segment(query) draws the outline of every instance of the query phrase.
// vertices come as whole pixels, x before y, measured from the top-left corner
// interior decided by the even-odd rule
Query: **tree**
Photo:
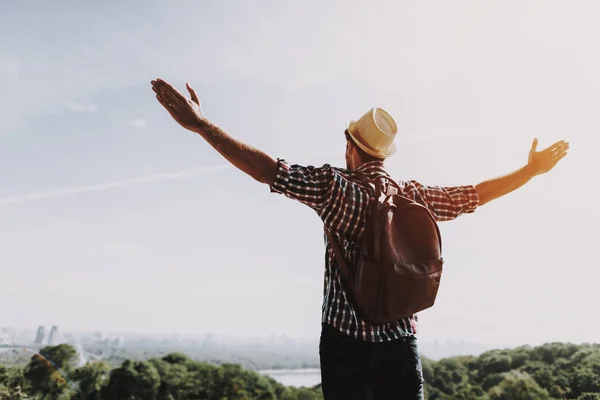
[[[542,346],[537,347],[532,350],[531,355],[532,359],[541,361],[547,364],[551,364],[555,362],[558,358],[569,358],[580,349],[577,345],[566,343],[549,343]]]
[[[170,353],[162,358],[162,360],[170,364],[185,364],[192,360],[186,355],[182,353]]]
[[[504,374],[495,373],[491,373],[493,374],[486,375],[482,381],[481,380],[481,385],[482,389],[486,391],[497,385],[504,380]]]
[[[553,377],[553,366],[545,363],[541,361],[532,361],[522,366],[521,370],[531,376],[540,385],[547,388],[552,385]]]
[[[578,393],[578,394],[582,394],[587,392],[592,393],[600,393],[600,375],[599,371],[595,371],[594,368],[590,368],[590,364],[583,364],[576,370],[573,379],[573,383],[574,391]]]
[[[3,384],[0,384],[0,400],[35,400],[27,393],[20,387],[12,388]]]
[[[102,400],[102,389],[108,384],[108,380],[111,369],[111,366],[107,363],[103,361],[91,362],[75,370],[73,374],[73,379],[77,381],[78,385],[78,390],[73,400],[85,399],[86,400]]]
[[[600,393],[583,393],[576,399],[579,400],[600,400]]]
[[[187,368],[186,361],[181,360],[182,363],[172,363],[164,360],[174,360],[168,356],[160,360],[156,359],[150,360],[159,374],[161,382],[157,396],[157,400],[184,399],[189,398],[193,398],[194,390],[201,387],[201,382],[191,381]]]
[[[516,369],[524,365],[529,361],[531,357],[530,352],[531,354],[531,350],[528,346],[524,346],[518,348],[513,351],[512,357],[512,363],[511,368]]]
[[[150,363],[145,361],[141,362],[135,362],[127,359],[122,366],[111,371],[109,383],[103,390],[103,398],[107,400],[130,400],[134,399],[145,400],[154,400],[157,396],[160,383],[160,377],[155,367]]]
[[[454,398],[458,386],[462,385],[468,381],[468,368],[461,358],[457,357],[452,357],[454,358],[444,359],[439,361],[432,366],[432,372],[429,366],[427,366],[423,373],[431,374],[430,378],[431,384],[441,391],[444,394],[449,395]]]
[[[512,358],[507,355],[495,354],[489,356],[482,359],[480,363],[480,372],[486,375],[494,373],[502,373],[510,371],[512,367]]]
[[[21,391],[26,392],[30,389],[29,383],[26,379],[23,374],[23,369],[16,367],[11,367],[7,368],[3,366],[0,366],[0,385],[2,385],[5,391],[13,392],[16,393]]]
[[[47,346],[40,350],[39,354],[33,355],[23,374],[31,384],[32,393],[40,393],[44,396],[51,395],[57,396],[65,391],[68,383],[67,376],[72,367],[72,363],[77,353],[73,346],[66,344],[61,344],[57,346]]]
[[[546,400],[549,398],[547,392],[539,386],[531,376],[524,372],[512,371],[504,374],[504,379],[496,386],[491,389],[488,393],[490,400]]]

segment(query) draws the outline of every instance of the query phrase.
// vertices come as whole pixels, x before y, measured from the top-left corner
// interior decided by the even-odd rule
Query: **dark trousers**
[[[417,342],[415,337],[409,337],[382,343],[373,343],[360,341],[345,335],[329,325],[323,324],[319,346],[322,386],[325,400],[424,400],[421,360],[418,350]]]

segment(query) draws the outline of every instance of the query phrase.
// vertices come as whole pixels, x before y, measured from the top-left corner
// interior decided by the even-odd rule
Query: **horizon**
[[[205,116],[237,138],[293,163],[344,166],[344,122],[362,116],[374,103],[392,114],[399,128],[397,154],[385,163],[396,180],[415,179],[427,185],[475,184],[524,166],[534,136],[542,149],[563,138],[572,144],[568,155],[554,170],[506,196],[454,221],[440,223],[446,263],[436,304],[419,315],[419,341],[503,342],[512,345],[555,342],[592,343],[600,338],[600,323],[596,319],[598,270],[587,254],[596,245],[592,228],[600,224],[600,210],[592,205],[600,193],[596,185],[600,92],[600,59],[594,37],[600,37],[600,3],[526,0],[481,5],[478,1],[419,3],[378,0],[378,7],[361,7],[358,2],[276,1],[222,3],[211,1],[176,7],[163,0],[137,1],[125,8],[116,2],[84,4],[68,0],[51,3],[0,2],[0,80],[0,170],[5,171],[0,188],[0,263],[5,269],[0,285],[3,325],[35,327],[51,320],[63,330],[198,332],[317,338],[320,332],[324,266],[322,224],[313,211],[262,186],[231,166],[201,138],[178,127],[156,101],[149,81],[160,76],[184,92],[186,80],[197,90]]]
[[[104,330],[100,329],[92,330],[81,330],[73,329],[65,330],[58,326],[59,338],[63,335],[71,336],[92,335],[102,334],[108,336],[123,336],[124,340],[127,336],[136,336],[144,338],[151,338],[155,337],[159,338],[183,336],[185,338],[200,338],[208,336],[225,339],[256,340],[286,339],[300,341],[318,341],[319,338],[314,336],[294,336],[286,333],[276,334],[273,333],[264,335],[247,335],[232,333],[196,332],[179,332],[175,333],[169,332],[135,331]],[[600,344],[598,341],[577,342],[569,341],[542,341],[533,343],[511,344],[499,342],[471,341],[467,341],[462,339],[442,338],[436,338],[424,339],[419,340],[419,344],[441,346],[450,345],[481,346],[487,349],[514,348],[525,346],[536,347],[554,343],[582,345],[587,344]],[[26,327],[11,327],[5,326],[0,329],[6,328],[20,332],[36,332],[38,328]],[[50,334],[48,329],[54,325],[41,325],[46,329],[46,333]]]

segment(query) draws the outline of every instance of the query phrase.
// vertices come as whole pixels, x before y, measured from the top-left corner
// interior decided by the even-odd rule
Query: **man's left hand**
[[[192,131],[198,126],[198,122],[204,118],[202,114],[198,97],[194,89],[187,82],[186,86],[192,98],[188,99],[185,97],[169,83],[159,78],[159,79],[151,81],[152,87],[160,104],[167,110],[175,121],[185,128]]]
[[[569,143],[562,140],[557,142],[545,149],[537,152],[538,139],[534,139],[532,145],[529,155],[528,162],[528,166],[531,170],[534,176],[543,174],[548,172],[555,167],[560,160],[567,155],[567,152],[569,148]]]

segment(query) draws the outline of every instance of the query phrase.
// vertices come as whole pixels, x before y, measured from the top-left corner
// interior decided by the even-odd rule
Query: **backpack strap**
[[[355,171],[355,175],[373,196],[375,199],[383,192],[382,183],[382,179],[392,183],[388,188],[386,195],[392,190],[396,193],[400,193],[400,188],[396,182],[388,176],[384,175],[378,178],[374,183],[367,175],[360,171]],[[329,243],[334,253],[339,269],[342,274],[342,279],[346,281],[350,280],[351,274],[340,246],[336,239],[335,239],[332,231],[325,225],[325,232],[328,238]]]
[[[362,185],[363,184],[369,190],[374,197],[376,197],[377,192],[378,188],[371,180],[367,175],[360,171],[354,171],[355,176],[358,178]]]
[[[345,282],[349,280],[351,275],[349,270],[348,265],[344,257],[339,244],[335,239],[332,232],[329,228],[325,226],[325,231],[328,238],[329,243],[334,253],[339,269],[342,273],[342,278]]]
[[[375,183],[372,182],[374,181],[361,171],[354,171],[355,175],[361,182],[364,185],[371,191],[375,198],[382,193],[386,195],[393,194],[398,194],[401,190],[397,182],[390,177],[386,175],[381,175],[376,178]],[[388,185],[387,191],[383,191],[382,184],[383,179],[392,185]]]

